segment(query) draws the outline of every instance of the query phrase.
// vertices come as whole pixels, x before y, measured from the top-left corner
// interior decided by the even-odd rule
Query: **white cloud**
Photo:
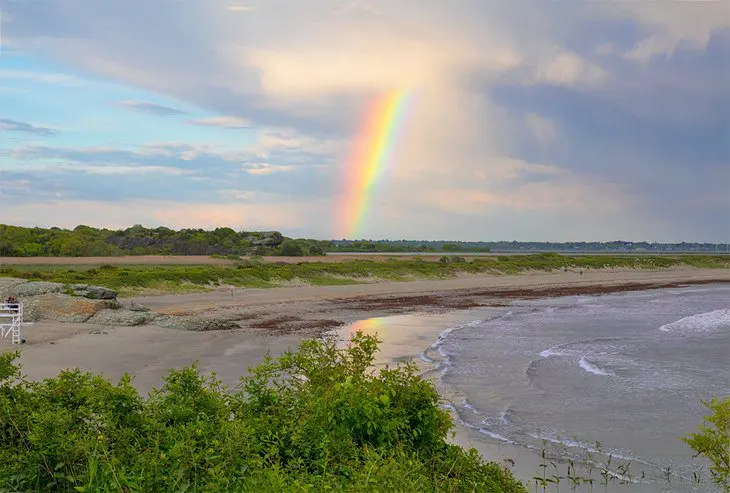
[[[112,176],[117,175],[138,175],[157,174],[178,176],[188,173],[187,171],[176,167],[161,166],[127,165],[110,165],[106,164],[92,165],[65,164],[57,168],[56,166],[52,170],[62,169],[80,171],[92,175]]]
[[[557,131],[553,122],[549,119],[534,113],[531,113],[525,116],[525,122],[528,128],[537,139],[543,144],[551,144],[557,139]]]
[[[45,72],[10,69],[0,69],[0,79],[13,80],[20,80],[53,85],[76,87],[86,85],[87,81],[74,76],[61,73]]]
[[[603,81],[607,74],[599,67],[588,62],[576,54],[564,52],[558,54],[552,58],[540,62],[535,70],[534,77],[536,82],[563,85],[572,85],[578,83],[595,83]]]
[[[160,116],[171,116],[184,114],[184,112],[176,108],[149,102],[130,100],[123,100],[118,103],[119,105],[144,113]]]
[[[99,227],[127,227],[137,224],[153,226],[161,225],[178,228],[193,227],[212,228],[224,226],[249,229],[276,229],[285,231],[299,226],[308,219],[308,215],[313,206],[319,208],[320,204],[309,201],[305,203],[291,202],[263,204],[257,203],[192,203],[156,200],[135,200],[115,202],[105,201],[84,201],[65,200],[31,204],[7,204],[2,207],[5,214],[15,219],[14,224],[32,226],[36,225],[45,226],[74,227],[79,224],[92,224]]]
[[[726,1],[720,0],[702,1],[640,2],[622,2],[620,11],[613,13],[629,17],[639,22],[649,30],[650,34],[624,53],[625,58],[640,62],[647,62],[657,56],[671,56],[680,46],[694,50],[704,50],[714,32],[730,27],[730,10]]]
[[[293,166],[273,166],[268,163],[246,163],[243,167],[246,173],[253,175],[269,175],[273,173],[285,172],[294,170],[296,168]]]
[[[217,117],[212,117],[190,120],[188,123],[199,126],[207,126],[224,128],[229,129],[238,129],[249,128],[252,126],[250,121],[239,117],[231,116],[215,116]]]

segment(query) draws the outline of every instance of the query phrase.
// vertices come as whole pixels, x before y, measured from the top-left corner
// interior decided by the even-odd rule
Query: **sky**
[[[352,149],[365,146],[363,124],[377,102],[397,90],[409,94],[387,162],[368,199],[365,216],[351,235],[358,238],[549,241],[730,241],[730,8],[725,1],[656,1],[410,0],[0,0],[0,224],[72,227],[78,224],[119,228],[132,225],[277,230],[294,237],[341,238],[348,234],[336,220],[347,199],[346,175],[357,163]]]

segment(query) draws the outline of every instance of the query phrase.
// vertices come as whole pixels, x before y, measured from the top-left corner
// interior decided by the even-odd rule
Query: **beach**
[[[412,360],[418,364],[426,377],[436,380],[447,406],[454,410],[457,423],[455,441],[466,446],[474,446],[488,459],[501,462],[507,459],[515,462],[516,474],[523,479],[532,478],[541,461],[539,452],[486,436],[459,417],[458,410],[463,413],[464,395],[440,379],[443,370],[435,346],[448,330],[505,313],[515,304],[576,296],[600,296],[613,293],[639,293],[646,290],[674,289],[692,285],[699,286],[730,282],[730,272],[726,269],[702,269],[680,268],[668,270],[611,270],[578,272],[530,273],[511,276],[471,276],[454,279],[336,286],[298,286],[263,289],[224,289],[213,292],[136,297],[119,301],[124,305],[135,303],[161,313],[215,318],[237,322],[241,328],[237,330],[195,332],[151,326],[121,327],[40,321],[25,329],[26,344],[21,347],[23,372],[31,380],[50,377],[67,368],[81,368],[116,380],[126,373],[133,375],[133,383],[144,393],[159,385],[167,370],[197,362],[203,373],[213,372],[224,384],[233,386],[248,368],[257,365],[267,353],[274,355],[295,347],[302,339],[312,337],[336,337],[342,344],[357,330],[379,335],[381,342],[377,366]],[[649,485],[631,491],[659,492]],[[6,341],[2,341],[0,349],[10,348]]]

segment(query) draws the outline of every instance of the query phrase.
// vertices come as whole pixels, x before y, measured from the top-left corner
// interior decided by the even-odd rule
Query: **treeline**
[[[315,240],[286,238],[280,232],[258,232],[236,231],[230,228],[217,228],[213,230],[193,229],[174,230],[166,227],[148,228],[138,225],[122,230],[99,229],[81,224],[72,230],[57,228],[27,228],[0,224],[0,256],[19,257],[58,256],[78,257],[87,256],[160,255],[214,255],[229,256],[252,255],[280,255],[289,256],[324,255],[325,251],[332,248],[331,242]]]
[[[610,252],[614,253],[631,252],[664,253],[674,252],[679,253],[723,253],[730,252],[730,244],[699,243],[695,242],[667,243],[632,242],[619,240],[606,242],[534,242],[500,241],[493,242],[477,241],[455,241],[441,240],[437,241],[415,240],[347,240],[343,239],[331,241],[334,246],[333,251],[346,252],[454,252],[477,253],[494,252],[517,253],[555,252],[566,253],[589,253]]]
[[[335,240],[331,242],[332,246],[328,251],[335,252],[390,252],[394,253],[405,252],[457,252],[488,253],[492,249],[475,242],[463,242],[453,241],[449,242],[439,241],[422,241],[400,240],[395,241],[387,240]]]

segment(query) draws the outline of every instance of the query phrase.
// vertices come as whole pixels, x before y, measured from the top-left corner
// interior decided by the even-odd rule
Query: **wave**
[[[516,445],[518,443],[498,433],[492,431],[483,427],[478,430],[479,432],[496,440],[504,442],[512,445]]]
[[[552,433],[530,433],[527,435],[537,440],[551,443],[560,447],[564,447],[573,448],[585,451],[592,454],[599,454],[612,457],[616,459],[639,463],[646,465],[652,465],[650,462],[636,457],[625,451],[621,451],[608,449],[602,449],[598,444],[592,445],[576,439],[570,439],[558,436]]]
[[[579,360],[579,366],[584,370],[589,373],[601,376],[612,376],[612,373],[606,371],[602,369],[596,365],[588,361],[582,356]]]
[[[659,330],[664,332],[685,333],[694,333],[701,334],[711,332],[723,327],[730,326],[730,309],[722,309],[693,315],[685,317],[673,322],[660,326]]]
[[[557,356],[568,356],[568,354],[556,350],[556,348],[549,348],[539,353],[539,357],[546,359],[550,357]]]
[[[627,340],[627,338],[613,337],[600,337],[596,338],[571,342],[551,347],[539,353],[542,358],[547,358],[553,356],[574,356],[578,352],[585,352],[585,346],[589,346],[598,343],[613,343]]]
[[[464,408],[469,410],[473,413],[477,415],[481,415],[482,413],[470,403],[468,401],[465,397],[463,400],[463,406]]]

